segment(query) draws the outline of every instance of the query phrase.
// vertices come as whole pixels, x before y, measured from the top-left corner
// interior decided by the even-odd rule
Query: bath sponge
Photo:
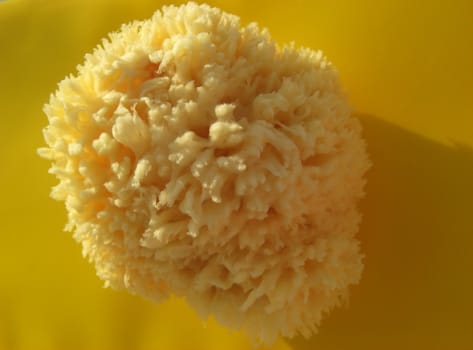
[[[75,73],[62,81],[44,109],[49,122],[43,133],[48,147],[39,149],[39,154],[53,163],[50,171],[60,182],[52,191],[52,198],[65,202],[68,215],[68,229],[82,246],[84,254],[94,263],[98,275],[109,287],[120,288],[159,302],[171,294],[185,298],[203,318],[213,315],[222,325],[237,329],[242,328],[253,338],[270,344],[278,335],[291,337],[298,333],[308,336],[315,332],[323,316],[346,298],[348,287],[359,281],[363,267],[359,244],[355,236],[361,217],[356,205],[364,192],[364,175],[370,164],[358,119],[353,117],[340,87],[336,70],[320,52],[291,45],[281,46],[274,42],[267,31],[254,24],[240,25],[239,18],[206,5],[189,4],[178,6],[166,6],[147,20],[124,25],[88,55]]]

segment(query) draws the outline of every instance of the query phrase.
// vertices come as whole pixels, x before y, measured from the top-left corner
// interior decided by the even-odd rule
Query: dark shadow
[[[306,341],[301,337],[288,341],[294,350],[318,349],[323,350],[340,350],[361,349],[365,350],[434,349],[473,349],[473,150],[463,145],[446,146],[370,116],[360,116],[373,165],[368,174],[367,196],[361,204],[364,217],[359,234],[365,256],[365,270],[360,285],[351,289],[350,303],[348,307],[335,310],[324,320],[318,334]]]

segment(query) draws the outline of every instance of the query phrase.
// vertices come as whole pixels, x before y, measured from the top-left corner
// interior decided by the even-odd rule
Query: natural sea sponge
[[[359,122],[354,118],[340,88],[336,71],[321,53],[291,45],[280,47],[255,24],[241,26],[237,17],[208,6],[191,3],[179,7],[169,6],[155,13],[151,19],[124,25],[87,56],[76,74],[63,80],[45,108],[50,123],[43,132],[48,147],[38,150],[41,156],[52,161],[51,171],[60,181],[53,189],[52,198],[65,202],[68,214],[68,228],[82,245],[84,254],[94,263],[99,277],[113,288],[122,288],[154,300],[160,300],[172,294],[184,297],[204,318],[212,314],[222,325],[245,329],[251,337],[270,343],[277,335],[292,336],[299,332],[306,336],[315,331],[323,315],[346,298],[348,286],[359,281],[363,265],[358,242],[354,236],[361,220],[356,204],[363,194],[364,176],[369,164]]]

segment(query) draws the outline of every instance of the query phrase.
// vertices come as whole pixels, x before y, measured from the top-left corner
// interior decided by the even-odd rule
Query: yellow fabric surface
[[[362,242],[366,268],[360,285],[352,289],[349,308],[336,310],[326,318],[318,334],[310,339],[281,340],[270,349],[446,349],[465,350],[473,348],[473,114],[473,1],[455,0],[450,2],[398,1],[221,0],[208,2],[241,16],[244,23],[255,21],[268,28],[275,39],[321,49],[337,67],[350,100],[362,121],[374,166],[368,175],[367,197],[362,204],[364,219],[359,235]],[[204,323],[179,299],[155,305],[136,297],[102,288],[92,266],[81,257],[80,248],[63,229],[66,219],[62,205],[48,198],[49,189],[56,181],[47,173],[48,163],[36,156],[36,148],[43,145],[41,130],[47,123],[41,109],[57,85],[108,32],[131,20],[147,18],[165,2],[146,0],[63,0],[8,0],[0,2],[0,143],[2,200],[0,210],[0,349],[252,349],[244,334],[227,331],[212,320]]]

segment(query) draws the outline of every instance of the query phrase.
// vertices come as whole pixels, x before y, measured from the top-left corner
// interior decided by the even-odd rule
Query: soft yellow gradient
[[[361,284],[353,289],[349,307],[335,311],[327,317],[318,334],[309,340],[297,339],[279,342],[270,349],[364,349],[426,349],[465,350],[473,348],[473,6],[472,0],[432,1],[411,0],[389,1],[360,0],[318,1],[221,0],[208,2],[241,16],[243,22],[256,21],[269,28],[275,39],[323,49],[339,69],[344,86],[363,123],[374,165],[369,174],[368,195],[362,204],[365,218],[359,233],[366,256],[366,270]],[[48,164],[36,156],[35,149],[42,145],[41,129],[47,123],[41,109],[58,82],[73,69],[107,32],[117,29],[122,22],[147,18],[164,2],[148,0],[7,0],[0,3],[0,184],[1,188],[0,221],[0,350],[25,349],[98,349],[252,349],[242,333],[226,331],[211,320],[204,323],[179,299],[156,305],[124,293],[103,289],[91,266],[81,257],[80,248],[62,229],[66,219],[64,207],[48,198],[49,188],[56,182],[47,172]]]

